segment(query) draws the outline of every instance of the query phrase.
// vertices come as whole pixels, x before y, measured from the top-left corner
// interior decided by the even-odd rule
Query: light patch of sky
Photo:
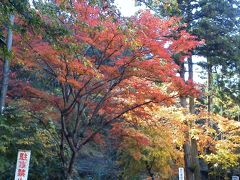
[[[135,6],[135,0],[115,0],[115,4],[121,12],[123,16],[128,17],[133,15],[138,11],[142,9],[144,9],[144,7],[142,6]]]
[[[206,83],[206,71],[200,66],[196,64],[200,62],[205,62],[206,64],[207,60],[207,59],[203,57],[194,55],[192,56],[193,66],[193,80],[198,83],[202,83],[200,84]],[[187,64],[185,67],[188,72],[188,69]],[[188,78],[188,77],[189,76],[185,77]]]
[[[33,0],[29,0],[30,6],[33,7],[34,7],[33,4]]]

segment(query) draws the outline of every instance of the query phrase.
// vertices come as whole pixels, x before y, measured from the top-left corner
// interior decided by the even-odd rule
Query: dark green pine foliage
[[[195,20],[192,22],[193,32],[196,35],[200,38],[205,40],[206,45],[199,48],[197,52],[198,55],[203,56],[207,58],[207,63],[202,63],[203,67],[207,70],[208,78],[208,98],[207,103],[209,111],[212,111],[215,105],[213,101],[214,97],[216,93],[213,84],[218,85],[216,86],[221,87],[221,91],[227,93],[231,99],[235,99],[237,104],[239,100],[240,95],[236,91],[239,86],[240,79],[239,76],[239,66],[240,62],[239,55],[239,26],[240,8],[239,10],[240,2],[237,0],[202,0],[198,2],[199,7],[195,10],[194,14]],[[222,99],[220,96],[218,98]]]

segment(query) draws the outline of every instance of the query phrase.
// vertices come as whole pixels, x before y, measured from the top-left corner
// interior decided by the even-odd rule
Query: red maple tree
[[[15,63],[22,66],[24,70],[32,72],[40,79],[44,79],[54,85],[52,89],[43,85],[39,88],[33,87],[31,82],[14,83],[9,93],[16,97],[16,89],[20,90],[17,95],[22,96],[30,102],[30,108],[33,113],[44,109],[55,114],[54,118],[60,122],[61,126],[60,154],[66,170],[66,176],[71,176],[75,159],[82,147],[100,133],[102,129],[112,123],[122,119],[124,114],[130,111],[138,116],[150,116],[144,107],[151,107],[154,103],[169,105],[173,103],[176,97],[189,94],[193,95],[197,93],[192,83],[186,83],[176,74],[179,68],[172,58],[173,54],[186,54],[200,43],[196,38],[185,31],[178,18],[161,19],[152,15],[149,11],[143,12],[127,20],[118,19],[101,10],[96,6],[92,6],[84,1],[75,1],[70,11],[59,15],[57,23],[65,28],[68,33],[51,38],[28,27],[25,36],[19,35],[15,36],[14,45]],[[71,150],[71,159],[67,158],[63,151],[66,144]],[[43,13],[38,15],[48,24],[55,23]],[[19,18],[17,23],[21,25],[26,23]]]

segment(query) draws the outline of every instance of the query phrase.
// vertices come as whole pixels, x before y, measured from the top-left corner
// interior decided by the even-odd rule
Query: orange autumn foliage
[[[96,136],[103,129],[110,124],[123,119],[125,114],[132,112],[135,116],[150,117],[151,113],[145,109],[150,108],[155,104],[171,105],[177,97],[185,95],[195,96],[198,92],[194,87],[194,83],[185,83],[177,74],[179,68],[171,56],[178,53],[188,54],[190,50],[201,44],[195,37],[184,31],[179,18],[162,19],[153,15],[148,11],[142,12],[128,20],[118,19],[101,10],[96,6],[92,6],[86,1],[73,1],[71,10],[60,15],[55,21],[38,11],[39,17],[49,25],[58,23],[57,25],[65,29],[67,33],[51,38],[45,33],[46,29],[35,31],[31,28],[27,29],[26,35],[15,34],[13,49],[15,59],[14,63],[27,72],[38,74],[41,80],[51,84],[51,88],[43,82],[41,87],[33,85],[36,79],[28,82],[28,86],[24,87],[24,80],[20,89],[20,95],[14,87],[9,93],[18,95],[25,98],[30,102],[39,102],[30,104],[36,112],[44,109],[36,107],[43,103],[45,107],[57,113],[56,119],[61,125],[61,146],[66,143],[70,148],[73,154],[77,153],[82,147]],[[136,132],[131,133],[139,143],[147,145],[149,140]],[[20,19],[16,22],[21,26],[28,27],[26,23]],[[61,4],[62,0],[57,2]]]

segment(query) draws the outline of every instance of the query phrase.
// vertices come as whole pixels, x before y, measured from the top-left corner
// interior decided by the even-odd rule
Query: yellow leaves
[[[198,149],[201,153],[201,157],[210,163],[219,168],[226,169],[237,166],[240,159],[240,157],[237,152],[240,147],[240,123],[232,120],[230,120],[215,114],[209,113],[205,111],[201,111],[198,115],[195,115],[191,124],[192,127],[190,132],[193,137],[198,141]],[[211,153],[206,154],[205,149],[208,149]]]
[[[195,127],[191,128],[190,131],[191,137],[195,138],[197,141],[199,139],[198,135],[202,133],[202,129]]]
[[[51,148],[55,145],[52,144],[52,138],[48,138],[53,135],[51,133],[46,130],[40,130],[36,132],[36,137],[40,140],[42,141],[40,142],[44,142],[43,145],[45,148]]]
[[[124,119],[125,117],[126,121],[122,123],[122,131],[118,131],[118,134],[122,134],[121,152],[126,155],[126,154],[133,159],[122,159],[122,162],[130,161],[129,165],[131,169],[136,168],[131,166],[137,163],[142,166],[138,167],[145,171],[145,166],[146,162],[153,163],[153,170],[162,177],[169,178],[170,176],[178,165],[183,164],[183,157],[182,146],[184,142],[184,131],[181,130],[185,128],[183,121],[184,115],[181,111],[176,108],[170,107],[165,107],[158,105],[151,104],[153,105],[144,107],[143,110],[147,112],[149,116],[139,116],[133,113],[133,112],[125,114]],[[119,125],[116,124],[119,130]]]
[[[224,169],[237,166],[240,156],[237,151],[240,147],[240,123],[232,120],[230,120],[215,114],[211,114],[205,111],[202,111],[196,115],[188,114],[186,109],[181,109],[174,107],[168,107],[156,105],[152,105],[151,107],[144,107],[144,110],[149,113],[150,118],[144,118],[143,116],[135,117],[134,113],[128,113],[125,117],[132,123],[136,122],[139,128],[140,126],[140,131],[148,136],[152,143],[142,148],[142,158],[146,160],[151,157],[159,158],[158,161],[164,163],[164,159],[173,158],[180,160],[182,154],[176,155],[184,142],[186,133],[187,133],[198,142],[198,149],[202,156],[207,162],[215,164]],[[207,149],[212,153],[209,154],[205,154]],[[174,148],[178,145],[179,149]]]
[[[142,47],[143,43],[142,45],[142,42],[137,39],[132,41],[130,41],[129,40],[129,39],[124,40],[127,42],[129,41],[130,42],[130,44],[131,48],[136,49]]]
[[[35,139],[33,137],[29,137],[27,138],[19,139],[17,142],[17,144],[26,145],[31,145],[35,143]]]
[[[223,169],[227,169],[238,166],[238,161],[240,157],[240,155],[236,153],[232,153],[232,152],[225,148],[223,149],[218,149],[216,153],[212,153],[208,155],[203,156],[204,159],[208,162],[214,164],[214,166],[219,167]]]

